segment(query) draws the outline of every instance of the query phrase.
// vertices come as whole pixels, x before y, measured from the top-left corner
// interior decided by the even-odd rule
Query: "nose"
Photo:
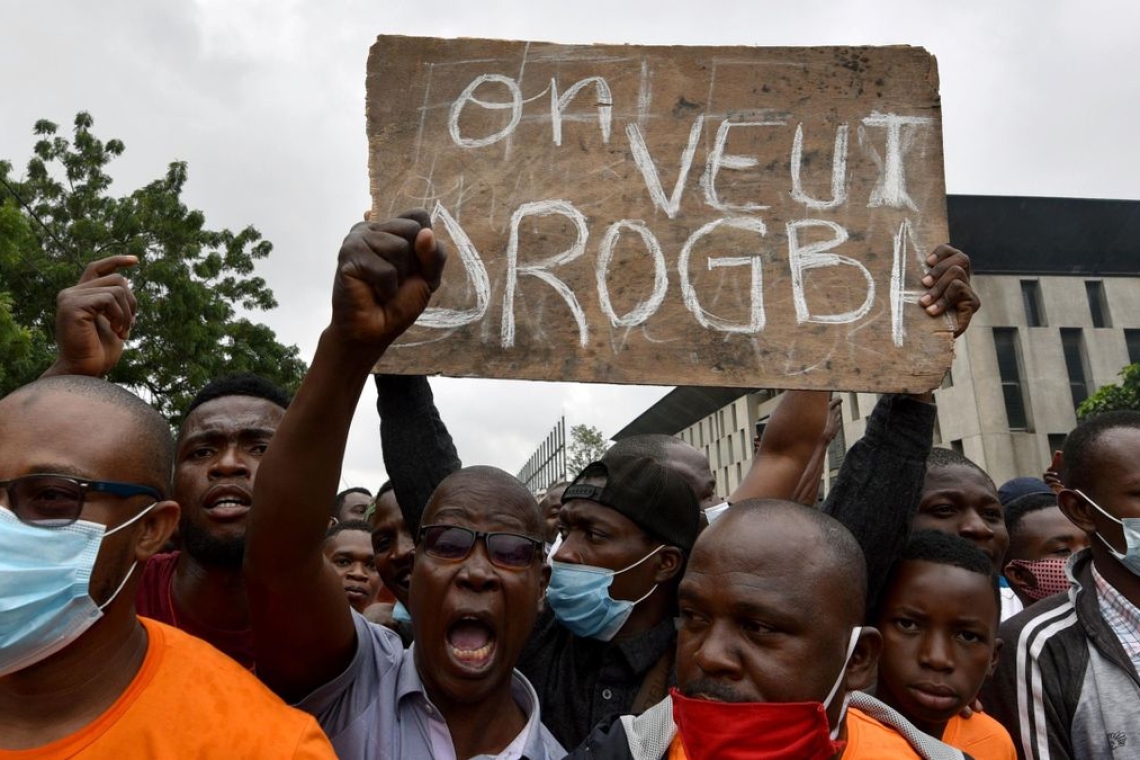
[[[489,557],[484,538],[480,537],[476,542],[467,558],[463,560],[462,566],[457,577],[457,581],[460,586],[477,592],[497,590],[500,586],[500,580],[497,572]]]
[[[704,632],[694,655],[694,662],[705,675],[738,680],[741,676],[740,659],[731,637],[725,629],[725,624],[714,621]]]
[[[250,470],[248,461],[239,446],[231,444],[225,446],[218,454],[211,464],[210,471],[212,475],[221,476],[248,475]]]
[[[954,662],[952,654],[952,642],[948,640],[948,637],[934,632],[929,632],[923,638],[919,654],[920,664],[929,669],[940,672],[949,672],[954,670]]]
[[[394,559],[397,561],[410,561],[415,551],[415,546],[409,533],[404,530],[400,530],[397,534],[395,541]]]
[[[959,535],[977,543],[983,543],[992,541],[995,535],[994,531],[975,509],[969,509],[964,512],[959,528]]]
[[[367,570],[364,564],[360,562],[356,562],[349,566],[347,574],[349,578],[363,582],[367,582],[368,578]]]
[[[569,564],[582,564],[580,548],[581,537],[578,531],[573,530],[569,530],[566,534],[561,544],[558,549],[552,557],[553,561]]]

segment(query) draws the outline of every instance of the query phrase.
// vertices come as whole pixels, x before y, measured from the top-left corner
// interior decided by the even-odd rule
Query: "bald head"
[[[149,483],[165,494],[169,493],[173,464],[173,452],[174,442],[169,424],[155,409],[134,394],[115,384],[101,379],[75,375],[62,375],[39,379],[18,389],[0,401],[0,426],[11,417],[24,414],[38,407],[55,406],[60,399],[68,399],[70,403],[78,402],[88,410],[100,409],[100,415],[110,415],[129,424],[132,434],[119,441],[121,455],[136,461],[149,476]],[[73,436],[77,445],[83,445],[85,430],[45,430],[44,435]]]
[[[444,479],[432,494],[425,509],[421,524],[430,526],[438,513],[459,501],[482,505],[505,517],[509,516],[519,523],[524,530],[524,534],[540,540],[544,537],[544,521],[537,501],[531,492],[514,476],[498,468],[487,466],[472,466],[458,470]]]
[[[734,504],[723,516],[702,533],[693,550],[689,568],[703,569],[731,566],[736,570],[754,574],[761,584],[769,574],[782,576],[781,583],[791,582],[789,602],[812,606],[821,605],[825,597],[833,600],[832,612],[841,614],[845,625],[859,625],[863,617],[867,590],[866,569],[863,553],[855,538],[841,523],[817,510],[794,502],[766,499],[751,499]]]

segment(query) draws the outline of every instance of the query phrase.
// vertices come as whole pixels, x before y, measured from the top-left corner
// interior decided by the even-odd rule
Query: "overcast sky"
[[[0,4],[0,155],[20,169],[31,155],[33,122],[45,117],[66,127],[80,109],[93,113],[97,136],[122,138],[128,151],[111,166],[117,192],[125,193],[161,175],[170,160],[186,160],[191,173],[185,200],[205,212],[210,227],[255,225],[276,248],[259,268],[282,306],[261,318],[309,358],[329,313],[329,290],[338,242],[369,205],[364,109],[364,62],[378,33],[608,43],[718,45],[912,44],[924,46],[939,58],[948,192],[1140,199],[1140,156],[1135,137],[1140,114],[1140,78],[1134,52],[1140,9],[1135,3],[1038,0],[843,2],[837,0],[648,2],[581,0],[562,4],[537,0],[468,1],[448,0],[199,0],[188,2],[141,0],[3,0]],[[493,464],[515,472],[560,415],[614,433],[668,389],[476,380],[435,379],[436,398],[466,464]],[[375,488],[383,479],[372,386],[366,389],[352,430],[342,483]]]

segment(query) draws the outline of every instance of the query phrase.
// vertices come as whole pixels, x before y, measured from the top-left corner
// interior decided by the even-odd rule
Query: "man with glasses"
[[[1119,411],[1097,415],[1079,425],[1065,440],[1063,455],[1063,488],[1058,495],[1058,505],[1067,518],[1088,537],[1089,547],[1070,556],[1065,568],[1070,584],[1069,592],[1045,598],[1003,623],[1000,634],[1005,646],[996,673],[980,697],[983,704],[1010,732],[1022,760],[1085,758],[1092,760],[1137,757],[1140,752],[1140,487],[1140,411]]]
[[[564,752],[542,725],[535,690],[513,669],[538,614],[550,573],[543,561],[543,523],[535,500],[516,478],[494,468],[470,467],[448,476],[435,490],[419,525],[409,601],[416,644],[405,652],[396,633],[368,622],[346,604],[336,572],[323,561],[321,546],[352,417],[362,388],[386,349],[422,313],[439,281],[445,256],[423,211],[384,222],[357,224],[342,245],[333,289],[333,320],[323,333],[310,368],[263,461],[253,496],[259,507],[250,514],[245,566],[259,676],[281,695],[317,716],[341,758],[467,758],[478,756],[536,760],[562,757]]]
[[[195,756],[278,758],[332,758],[332,749],[311,718],[286,706],[242,668],[206,644],[175,629],[137,616],[134,601],[140,566],[162,546],[178,521],[179,505],[168,498],[173,454],[169,428],[160,415],[140,399],[115,385],[89,377],[67,376],[39,380],[0,400],[0,758],[97,758],[145,755],[159,759]]]

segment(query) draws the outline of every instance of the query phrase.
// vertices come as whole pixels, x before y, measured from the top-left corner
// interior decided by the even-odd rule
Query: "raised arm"
[[[794,500],[799,486],[817,448],[828,418],[830,393],[826,391],[791,390],[784,393],[772,414],[761,438],[759,449],[746,476],[729,497],[730,503],[752,498],[772,498]]]
[[[77,284],[60,292],[57,298],[55,333],[57,348],[57,359],[42,376],[69,375],[105,376],[118,362],[135,320],[137,303],[126,279],[118,270],[134,266],[139,262],[135,256],[118,255],[97,260],[86,267]]]
[[[824,506],[824,511],[839,520],[854,534],[864,552],[868,574],[868,610],[876,606],[888,573],[909,535],[909,528],[920,501],[926,469],[925,463],[932,447],[936,410],[931,393],[920,396],[887,395],[880,399],[867,423],[865,434],[847,453],[835,484]],[[981,303],[970,285],[970,258],[953,247],[942,245],[927,258],[931,268],[923,283],[929,289],[919,302],[933,318],[950,312],[956,319],[955,338],[963,334]]]
[[[441,481],[462,466],[451,436],[435,405],[431,388],[426,377],[376,374],[375,381],[378,394],[377,407],[381,422],[380,428],[384,463],[407,527],[413,536],[417,534],[422,514],[432,493]]]
[[[352,414],[371,370],[389,345],[418,318],[438,284],[444,260],[425,212],[416,212],[382,223],[359,223],[341,246],[333,291],[332,321],[322,334],[313,361],[259,468],[247,536],[245,570],[259,677],[287,700],[297,700],[341,673],[352,660],[357,636],[340,582],[333,568],[325,562],[322,550],[330,503],[334,500]]]

